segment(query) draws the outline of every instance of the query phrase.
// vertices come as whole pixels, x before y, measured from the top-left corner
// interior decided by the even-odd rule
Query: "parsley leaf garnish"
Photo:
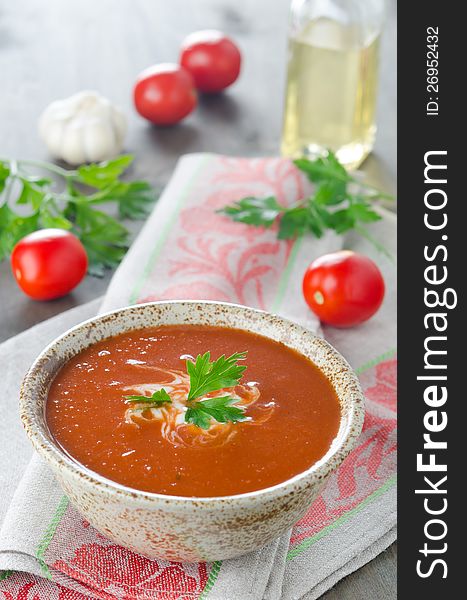
[[[210,362],[210,352],[207,352],[203,355],[198,355],[195,362],[188,360],[186,362],[187,371],[190,377],[190,388],[188,396],[188,402],[211,392],[237,385],[247,367],[244,365],[238,365],[237,362],[246,358],[246,352],[235,353],[228,357],[222,356],[214,362]]]
[[[242,409],[236,406],[231,406],[237,399],[227,396],[223,397],[219,397],[209,398],[205,400],[194,402],[188,409],[185,415],[185,422],[191,423],[203,429],[209,429],[211,417],[221,423],[242,421],[246,418]]]
[[[264,198],[248,196],[222,208],[217,211],[235,221],[255,226],[269,228],[278,220],[278,239],[289,239],[309,233],[318,238],[322,237],[325,231],[331,229],[340,235],[353,229],[370,241],[376,248],[392,259],[392,255],[376,240],[372,237],[362,224],[380,220],[381,216],[373,207],[372,203],[379,199],[391,199],[393,198],[360,181],[347,172],[332,152],[328,151],[327,155],[313,160],[301,158],[294,161],[295,166],[306,174],[309,180],[315,184],[314,193],[293,206],[287,207],[280,204],[275,197],[269,196]]]
[[[209,429],[211,417],[220,423],[241,421],[245,419],[243,408],[233,406],[237,399],[228,396],[209,398],[195,402],[194,400],[212,392],[226,388],[233,387],[238,384],[246,368],[245,364],[240,366],[237,362],[246,358],[246,352],[235,353],[228,357],[223,355],[214,362],[210,362],[210,351],[202,355],[198,355],[195,361],[187,360],[186,365],[187,371],[190,377],[190,388],[187,400],[188,408],[185,414],[185,422],[194,424],[203,429]]]
[[[112,160],[80,166],[77,170],[67,170],[53,163],[24,160],[0,160],[0,260],[8,256],[17,242],[26,235],[40,229],[52,227],[69,230],[80,238],[88,254],[90,274],[102,276],[105,268],[113,268],[121,261],[128,247],[129,230],[112,215],[100,209],[103,205],[113,204],[117,209],[119,219],[141,219],[146,216],[155,200],[155,194],[150,184],[144,181],[124,181],[120,178],[133,161],[132,155],[122,155]],[[47,172],[51,177],[44,177],[36,172]],[[22,211],[16,212],[16,205],[24,206]],[[60,180],[63,185],[57,185]]]
[[[171,404],[172,402],[170,396],[164,388],[163,388],[153,393],[151,396],[139,395],[131,395],[125,396],[125,403],[145,404],[144,408],[158,408],[165,404]]]
[[[235,353],[228,357],[223,355],[214,362],[210,362],[210,351],[202,355],[198,355],[195,361],[187,360],[186,366],[190,379],[190,389],[187,398],[187,409],[185,413],[185,422],[193,424],[205,430],[209,429],[211,418],[221,423],[242,421],[246,419],[243,408],[233,405],[239,400],[230,396],[211,397],[196,401],[197,398],[201,398],[207,394],[237,385],[241,378],[247,366],[236,364],[241,360],[245,360],[246,352]],[[133,395],[125,396],[125,402],[142,405],[146,408],[158,408],[163,405],[172,403],[170,396],[163,387],[150,396],[140,395]]]
[[[236,221],[258,226],[269,227],[273,224],[278,216],[283,212],[284,208],[277,201],[275,197],[258,198],[249,196],[236,202],[232,205],[228,205],[219,211]]]

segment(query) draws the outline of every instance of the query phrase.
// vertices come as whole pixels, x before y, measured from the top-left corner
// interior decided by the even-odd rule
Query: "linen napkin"
[[[360,375],[367,402],[364,429],[357,445],[303,519],[289,533],[260,550],[238,559],[193,565],[151,560],[115,545],[94,530],[68,502],[46,466],[34,455],[20,481],[19,477],[31,452],[17,421],[1,423],[4,467],[0,484],[3,491],[0,506],[0,590],[6,599],[79,600],[86,598],[146,600],[243,600],[317,598],[340,579],[372,558],[395,540],[395,455],[396,445],[395,384],[395,267],[360,238],[350,237],[345,244],[373,256],[382,269],[387,286],[386,299],[379,313],[365,325],[349,330],[324,329],[324,336],[341,351]],[[137,302],[181,298],[231,301],[277,312],[318,331],[319,324],[303,301],[300,282],[305,268],[313,258],[340,247],[344,241],[331,233],[321,240],[306,237],[296,241],[277,241],[275,232],[233,223],[214,212],[226,203],[243,196],[273,194],[283,203],[292,203],[304,195],[309,185],[287,159],[244,159],[202,154],[183,157],[157,206],[114,277],[100,307],[100,312]],[[9,419],[15,412],[21,376],[40,349],[55,336],[97,311],[95,302],[50,320],[0,346],[0,365],[8,364],[4,389]],[[395,240],[395,217],[385,211],[384,220],[373,225],[372,233],[393,253]]]

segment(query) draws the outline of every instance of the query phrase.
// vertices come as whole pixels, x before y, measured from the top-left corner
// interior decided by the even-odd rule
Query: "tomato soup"
[[[232,495],[261,489],[280,483],[309,468],[327,452],[339,429],[340,411],[338,399],[331,384],[318,367],[297,352],[264,337],[241,330],[197,325],[169,325],[128,332],[96,343],[72,358],[58,373],[50,387],[46,409],[46,421],[55,440],[74,459],[102,476],[135,489],[172,495],[202,497]],[[218,396],[232,395],[246,417],[240,422],[219,422],[213,419],[205,429],[184,420],[189,384],[186,362],[208,351],[212,360],[239,352],[248,352],[243,364],[247,367],[238,385],[218,392]],[[129,395],[150,396],[163,387],[171,395],[172,403],[149,409],[125,401]]]

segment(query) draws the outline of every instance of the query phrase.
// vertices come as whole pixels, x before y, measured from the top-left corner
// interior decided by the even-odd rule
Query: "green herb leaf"
[[[246,197],[236,202],[217,211],[217,212],[228,216],[235,221],[257,226],[270,227],[276,219],[285,209],[280,205],[274,197],[259,198],[251,197]]]
[[[304,233],[310,227],[310,214],[308,208],[304,206],[297,206],[297,207],[289,209],[285,211],[280,221],[278,236],[279,239],[286,239],[293,238]]]
[[[150,396],[140,395],[129,395],[125,396],[125,402],[129,404],[143,404],[145,408],[158,408],[166,404],[171,404],[172,402],[170,396],[164,388],[156,391]]]
[[[350,196],[351,204],[349,208],[357,221],[368,223],[369,222],[373,222],[381,220],[381,216],[372,208],[370,203],[362,196]]]
[[[67,218],[71,217],[75,224],[73,229],[82,241],[88,255],[89,264],[93,275],[102,276],[104,267],[112,268],[118,265],[126,252],[128,232],[126,228],[115,219],[106,213],[94,209],[85,202],[75,201],[70,208],[73,211],[66,213]]]
[[[155,201],[155,194],[151,185],[145,181],[123,182],[119,181],[90,196],[88,200],[90,204],[102,204],[108,202],[118,202],[119,218],[140,219],[146,217],[149,213]]]
[[[209,429],[211,418],[221,423],[242,421],[246,419],[243,409],[236,406],[232,406],[237,400],[229,396],[210,398],[196,402],[191,405],[185,414],[185,422],[191,423],[203,429]]]
[[[317,204],[325,206],[331,206],[339,204],[345,200],[347,190],[346,188],[347,184],[341,181],[330,181],[328,180],[318,184],[314,196],[314,200]]]
[[[211,415],[205,411],[201,410],[197,407],[189,407],[185,414],[185,422],[194,424],[204,430],[209,429],[211,421]]]
[[[7,163],[3,161],[0,161],[0,194],[2,193],[5,187],[6,182],[10,174],[10,169]]]
[[[332,213],[329,217],[329,223],[331,228],[335,230],[337,234],[342,234],[354,228],[356,221],[350,209],[343,209]]]
[[[102,189],[111,184],[126,170],[133,160],[133,156],[129,155],[122,155],[112,160],[99,163],[94,163],[87,165],[80,166],[78,169],[78,174],[77,181],[98,189]]]
[[[34,213],[29,216],[22,216],[15,213],[7,204],[3,204],[0,208],[0,260],[7,257],[10,254],[17,242],[21,240],[24,236],[38,229],[38,214]]]
[[[314,193],[292,207],[281,206],[274,197],[260,198],[250,197],[244,198],[218,211],[235,221],[257,226],[269,227],[278,219],[278,239],[288,239],[300,236],[309,232],[318,238],[322,237],[325,231],[329,229],[341,234],[353,229],[370,241],[378,250],[382,251],[382,246],[373,239],[367,231],[360,227],[359,223],[371,223],[382,218],[372,207],[372,201],[389,197],[357,180],[345,170],[333,153],[329,151],[327,155],[314,160],[303,158],[298,159],[293,162],[315,185]],[[355,193],[349,190],[349,184],[354,188],[364,189],[366,193]],[[384,254],[389,255],[385,249]]]
[[[310,180],[315,183],[326,182],[340,182],[345,184],[353,180],[353,179],[347,172],[332,152],[328,151],[327,155],[310,161],[308,158],[301,158],[294,161],[294,163],[299,169],[305,173]]]
[[[14,236],[12,225],[17,217],[16,213],[10,209],[10,208],[6,203],[0,206],[0,260],[9,255],[12,249],[14,244],[13,240]]]
[[[67,230],[71,229],[73,227],[73,223],[65,217],[56,205],[54,200],[51,196],[47,198],[44,198],[39,208],[40,221],[43,228],[55,228]]]
[[[153,188],[149,183],[142,181],[137,181],[125,184],[126,188],[117,199],[118,200],[119,214],[120,218],[127,218],[135,220],[144,218],[149,214],[156,199]]]
[[[210,362],[210,352],[207,352],[203,355],[198,355],[195,362],[188,360],[186,362],[187,371],[190,377],[190,388],[188,396],[188,402],[214,391],[235,386],[241,378],[247,366],[237,364],[237,362],[246,358],[247,352],[235,353],[228,357],[222,356],[214,362]]]
[[[38,210],[44,198],[44,193],[42,189],[33,182],[30,182],[26,179],[22,179],[22,190],[19,196],[16,201],[16,204],[29,204],[34,211]]]
[[[186,366],[190,379],[190,389],[187,399],[187,409],[185,413],[185,422],[193,424],[203,429],[209,429],[212,418],[221,423],[242,421],[246,419],[243,408],[233,405],[239,400],[230,396],[223,396],[203,399],[195,402],[194,400],[211,392],[238,385],[246,366],[236,364],[240,360],[245,359],[247,352],[235,353],[228,357],[222,356],[214,362],[210,362],[210,353],[206,351],[205,355],[198,355],[195,362],[186,360]],[[145,408],[158,407],[171,402],[169,394],[162,388],[150,396],[138,395],[125,396],[125,402],[135,404]]]
[[[52,163],[29,161],[16,161],[0,160],[0,192],[4,201],[0,200],[0,260],[8,256],[17,241],[32,231],[50,227],[70,230],[80,238],[88,253],[89,263],[88,273],[102,277],[106,268],[113,268],[121,261],[128,247],[128,229],[112,216],[98,209],[98,205],[111,202],[117,207],[119,218],[140,219],[147,215],[155,199],[155,194],[149,183],[142,181],[121,181],[120,177],[133,160],[132,155],[122,155],[112,160],[97,164],[83,165],[75,171],[68,171]],[[19,216],[12,208],[17,204],[29,209],[29,214]],[[30,172],[30,168],[51,173],[54,179]],[[55,190],[57,177],[65,184],[60,191]],[[94,188],[90,193],[89,187]]]

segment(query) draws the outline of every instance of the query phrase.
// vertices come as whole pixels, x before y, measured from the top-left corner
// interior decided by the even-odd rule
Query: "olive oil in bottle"
[[[355,26],[344,25],[325,16],[310,21],[300,30],[291,34],[289,41],[289,58],[282,142],[282,154],[292,157],[307,155],[316,157],[329,149],[336,153],[339,160],[349,169],[357,168],[372,149],[376,131],[375,119],[378,72],[379,31],[368,32],[363,39],[361,29]]]

